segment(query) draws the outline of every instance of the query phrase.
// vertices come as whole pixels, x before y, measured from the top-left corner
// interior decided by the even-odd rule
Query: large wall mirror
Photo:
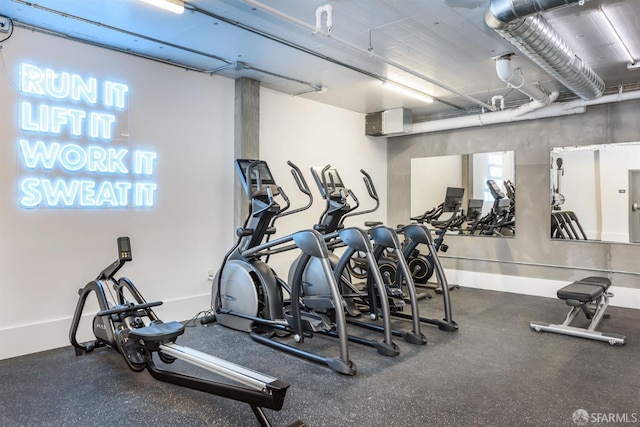
[[[627,243],[640,243],[640,142],[581,146],[557,147],[551,149],[551,237],[555,239],[564,239]]]
[[[411,217],[417,217],[444,202],[448,187],[464,188],[464,194],[459,215],[467,217],[452,231],[464,234],[474,235],[515,236],[515,172],[513,151],[476,153],[420,158],[412,158],[411,163]],[[451,214],[443,213],[444,218]]]

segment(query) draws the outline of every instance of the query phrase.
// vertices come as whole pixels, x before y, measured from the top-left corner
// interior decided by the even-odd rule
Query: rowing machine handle
[[[134,305],[129,305],[117,307],[111,308],[113,309],[102,310],[97,313],[96,316],[103,316],[122,313],[130,311],[135,311],[140,309],[144,309],[161,305],[163,304],[162,301],[156,301],[152,302]]]

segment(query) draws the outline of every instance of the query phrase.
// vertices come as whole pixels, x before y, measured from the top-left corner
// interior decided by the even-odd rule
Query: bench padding
[[[572,300],[584,303],[591,302],[603,294],[610,286],[611,282],[608,278],[598,277],[588,277],[572,283],[558,290],[557,293],[558,298],[564,300]]]

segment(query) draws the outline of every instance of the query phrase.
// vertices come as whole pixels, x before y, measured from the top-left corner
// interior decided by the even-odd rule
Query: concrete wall
[[[490,151],[515,150],[515,180],[517,196],[517,233],[515,238],[501,238],[447,235],[450,250],[442,257],[446,268],[463,272],[480,272],[511,277],[516,281],[532,279],[520,286],[520,291],[535,294],[540,279],[563,281],[574,280],[587,275],[609,275],[616,287],[640,289],[640,246],[614,243],[553,241],[549,238],[550,222],[549,190],[550,186],[549,162],[550,148],[556,146],[596,144],[636,141],[640,140],[640,123],[637,119],[640,101],[628,102],[589,107],[585,114],[530,121],[392,138],[388,139],[388,219],[390,223],[407,222],[411,212],[411,159],[415,158]],[[632,298],[640,308],[640,292],[627,292],[629,296],[618,298]],[[435,174],[432,178],[434,185],[445,186]]]

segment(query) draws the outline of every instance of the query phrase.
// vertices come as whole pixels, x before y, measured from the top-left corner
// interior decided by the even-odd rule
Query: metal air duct
[[[602,79],[586,64],[580,59],[549,24],[539,12],[547,11],[562,6],[578,3],[582,4],[585,0],[491,0],[485,14],[485,22],[546,72],[572,91],[583,100],[591,100],[601,97],[604,92],[605,85]]]

